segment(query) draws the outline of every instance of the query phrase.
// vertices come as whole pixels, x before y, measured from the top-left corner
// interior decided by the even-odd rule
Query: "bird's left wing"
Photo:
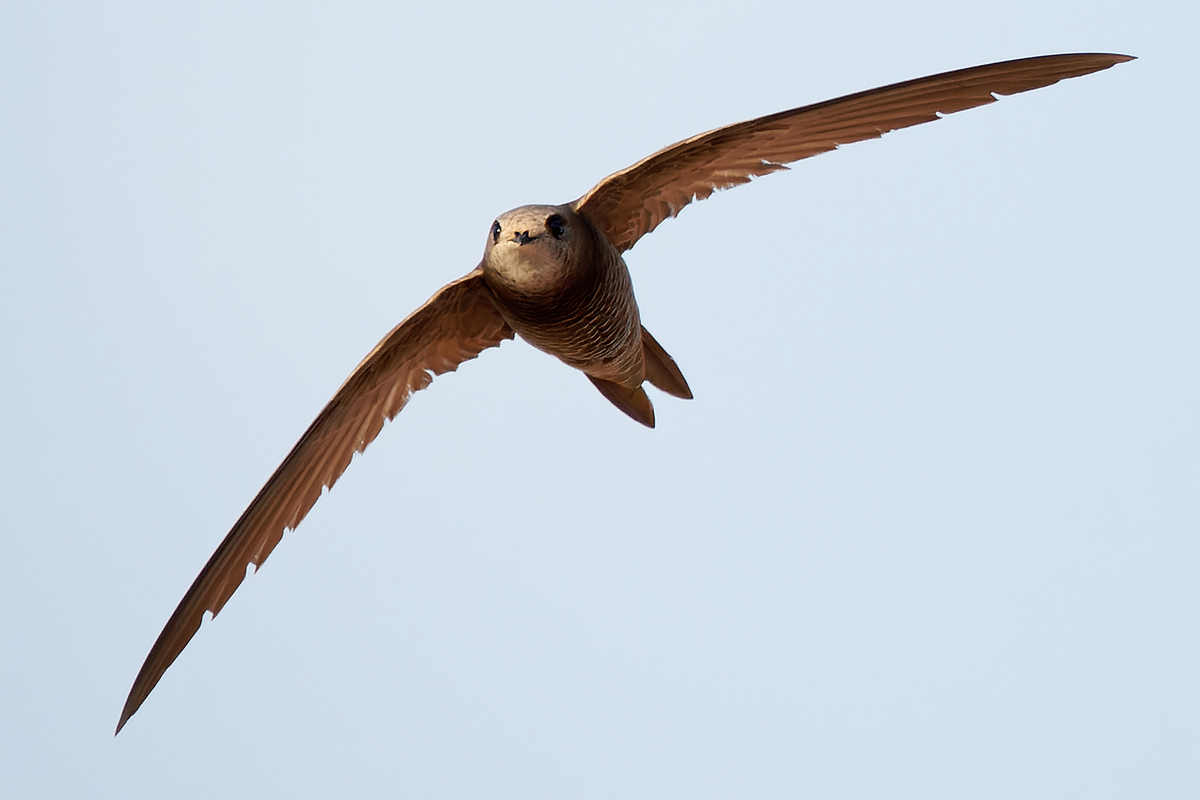
[[[713,192],[749,182],[751,178],[786,168],[785,164],[835,149],[840,145],[879,137],[890,131],[938,119],[943,115],[993,102],[997,95],[1009,95],[1047,86],[1062,80],[1101,70],[1134,58],[1126,55],[1089,53],[1035,57],[974,67],[911,80],[722,127],[674,144],[604,179],[572,205],[600,229],[620,252],[628,249],[667,218],[675,216],[691,201],[709,197]]]
[[[514,336],[513,330],[502,320],[478,269],[463,278],[449,284],[390,332],[353,371],[234,525],[179,604],[148,655],[130,691],[117,728],[117,733],[135,712],[198,629],[205,611],[216,615],[244,579],[249,565],[261,566],[286,531],[298,525],[325,489],[331,487],[349,464],[354,453],[363,451],[377,436],[386,420],[394,418],[414,392],[429,386],[434,376],[456,369],[458,365]]]

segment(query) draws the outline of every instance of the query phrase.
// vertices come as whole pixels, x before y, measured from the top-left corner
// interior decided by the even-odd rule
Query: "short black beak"
[[[538,236],[530,236],[528,231],[524,231],[514,235],[513,241],[517,242],[520,246],[526,244],[539,238]]]

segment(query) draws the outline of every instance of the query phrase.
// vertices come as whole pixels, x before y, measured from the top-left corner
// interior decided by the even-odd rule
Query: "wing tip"
[[[136,698],[137,681],[127,698],[117,725],[113,735],[117,737],[123,728],[140,707],[145,698],[145,694],[140,698]]]
[[[1102,62],[1102,66],[1098,66],[1095,71],[1109,68],[1114,65],[1131,61],[1137,60],[1138,56],[1116,53],[1086,53],[1078,55],[1094,58]]]
[[[1064,77],[1063,80],[1073,77],[1081,77],[1085,75],[1108,69],[1118,64],[1136,60],[1137,56],[1116,53],[1093,52],[1095,53],[1081,53],[1065,55],[1064,58],[1081,59],[1088,59],[1090,62],[1084,71]],[[1047,56],[1043,58],[1051,59],[1056,58],[1055,56]]]

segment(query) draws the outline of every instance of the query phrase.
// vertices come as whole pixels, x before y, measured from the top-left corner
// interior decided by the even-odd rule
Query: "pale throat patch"
[[[539,240],[522,245],[509,241],[502,241],[491,249],[489,256],[489,265],[508,282],[520,286],[534,288],[554,283],[563,269],[557,244]]]

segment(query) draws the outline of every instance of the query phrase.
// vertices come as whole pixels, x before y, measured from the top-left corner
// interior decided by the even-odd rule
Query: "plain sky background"
[[[1200,795],[1200,147],[1200,6],[1193,1],[739,2],[674,3],[3,3],[0,29],[0,795],[15,798],[899,798],[1193,798]],[[610,406],[583,377],[521,342],[505,343],[419,395],[187,649],[119,738],[111,735],[134,675],[169,614],[234,520],[349,371],[382,335],[438,288],[476,265],[494,216],[523,203],[564,202],[655,149],[712,127],[904,79],[1008,58],[1072,51],[1125,51],[1141,60],[831,153],[690,207],[627,254],[646,325],[679,362],[697,397],[686,403],[655,392],[659,429],[646,431]]]

